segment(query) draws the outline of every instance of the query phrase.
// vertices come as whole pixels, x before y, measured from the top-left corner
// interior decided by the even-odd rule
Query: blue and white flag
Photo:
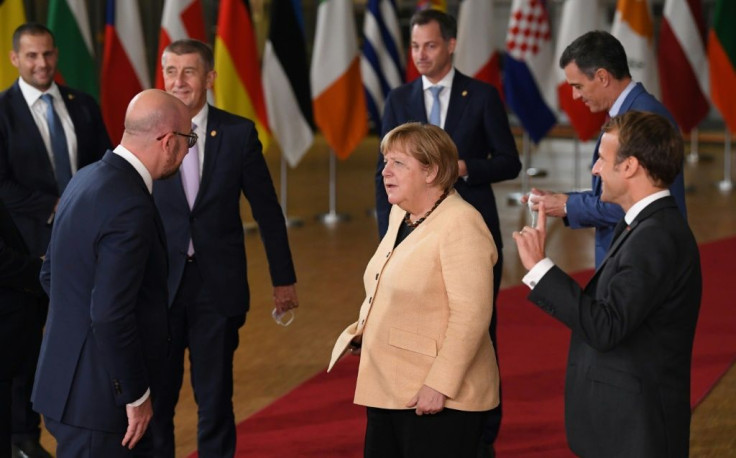
[[[365,91],[367,108],[377,129],[380,129],[384,103],[389,91],[403,83],[405,59],[398,20],[395,0],[369,0],[367,4],[363,30],[364,34],[364,40],[361,58],[361,72]]]
[[[504,64],[504,87],[507,102],[533,141],[537,144],[556,123],[556,117],[551,108],[556,106],[554,72],[555,66],[548,15],[543,0],[513,0],[506,42],[506,54]]]

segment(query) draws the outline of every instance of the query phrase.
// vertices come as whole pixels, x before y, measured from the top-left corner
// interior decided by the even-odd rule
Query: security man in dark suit
[[[104,151],[110,148],[110,141],[102,119],[99,107],[92,97],[85,93],[54,83],[58,54],[52,32],[44,26],[36,23],[27,23],[18,27],[13,34],[13,49],[10,54],[10,62],[18,69],[19,78],[12,86],[0,94],[0,195],[33,256],[42,257],[47,249],[57,204],[61,195],[72,176],[81,168],[99,159]],[[36,327],[30,332],[36,337],[28,343],[36,349],[24,363],[25,370],[15,378],[13,393],[13,440],[18,452],[31,457],[51,457],[38,444],[40,418],[32,410],[29,402],[43,324],[46,316],[47,302],[42,300],[37,307]]]

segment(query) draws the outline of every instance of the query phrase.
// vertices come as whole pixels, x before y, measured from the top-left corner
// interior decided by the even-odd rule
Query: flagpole
[[[507,204],[513,206],[521,204],[521,199],[529,190],[529,175],[527,172],[527,166],[530,162],[531,150],[531,141],[528,132],[524,129],[522,137],[522,161],[521,184],[521,192],[515,192],[508,195],[507,200]]]
[[[580,181],[579,176],[580,152],[580,142],[577,133],[575,133],[573,138],[574,146],[574,165],[573,169],[574,177],[573,184],[574,182],[574,188],[576,191],[581,189]]]
[[[726,192],[731,191],[733,187],[733,183],[731,177],[731,134],[730,129],[727,125],[725,128],[724,151],[724,180],[720,181],[718,184],[720,190]]]
[[[698,144],[698,128],[696,127],[690,131],[690,151],[687,157],[687,161],[691,164],[698,163],[699,159]]]
[[[330,149],[329,174],[329,211],[316,217],[324,224],[332,225],[342,221],[347,221],[350,217],[346,214],[340,214],[336,212],[336,157],[334,150]]]
[[[295,217],[289,217],[287,213],[288,182],[287,169],[287,162],[282,152],[280,163],[280,203],[287,227],[299,227],[303,225],[303,220]]]

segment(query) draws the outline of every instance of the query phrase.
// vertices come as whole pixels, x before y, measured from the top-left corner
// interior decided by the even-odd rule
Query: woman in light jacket
[[[498,405],[499,374],[488,329],[493,311],[492,268],[498,257],[495,244],[480,214],[454,191],[453,186],[458,177],[458,152],[450,137],[439,127],[418,123],[409,123],[397,127],[387,134],[380,144],[385,163],[383,179],[392,208],[387,232],[363,274],[366,296],[360,310],[358,321],[347,328],[336,341],[328,371],[342,355],[349,351],[361,356],[354,403],[367,406],[367,424],[364,453],[365,457],[475,457],[487,411]]]

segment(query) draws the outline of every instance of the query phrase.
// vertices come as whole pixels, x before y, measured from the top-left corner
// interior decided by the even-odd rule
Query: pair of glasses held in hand
[[[280,314],[275,307],[271,314],[273,319],[278,325],[286,327],[290,325],[294,321],[295,313],[293,309],[288,310]]]

